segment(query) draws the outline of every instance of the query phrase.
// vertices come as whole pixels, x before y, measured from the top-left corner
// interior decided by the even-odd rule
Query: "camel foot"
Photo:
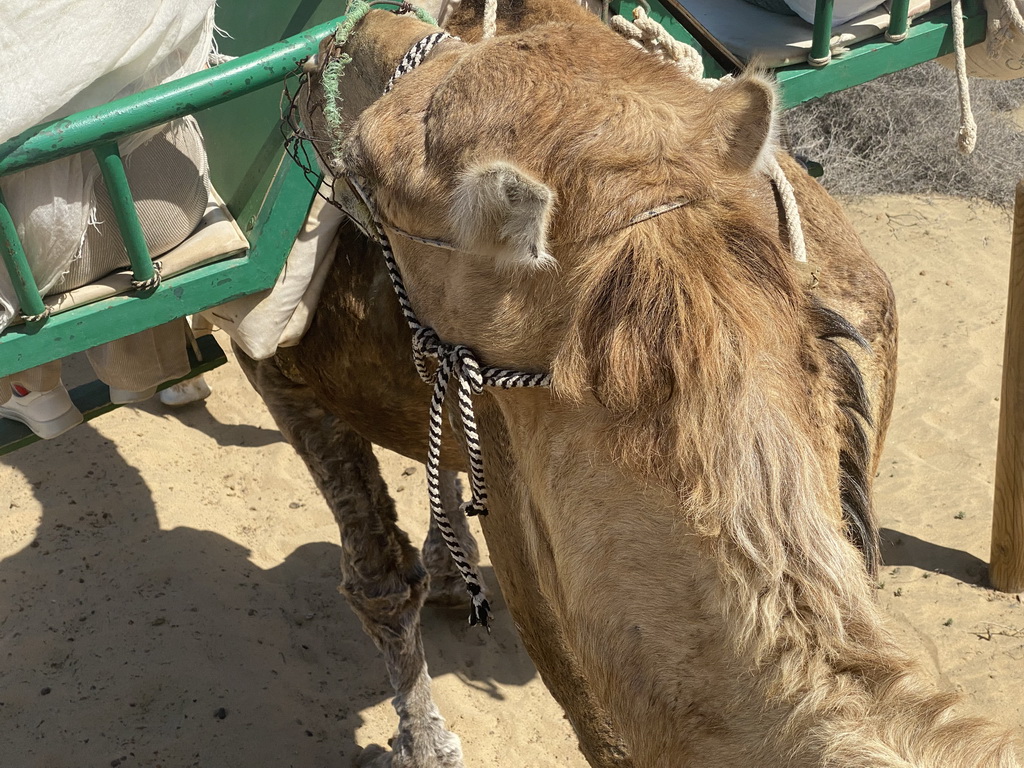
[[[466,588],[466,584],[459,572],[453,569],[447,569],[439,573],[430,573],[430,586],[426,602],[436,605],[445,606],[459,606],[469,603],[469,594]]]
[[[452,732],[444,731],[431,735],[437,737],[425,739],[429,744],[421,743],[413,745],[411,738],[404,738],[400,733],[391,740],[392,749],[388,749],[376,744],[369,745],[358,755],[354,763],[357,768],[464,768],[460,740]]]

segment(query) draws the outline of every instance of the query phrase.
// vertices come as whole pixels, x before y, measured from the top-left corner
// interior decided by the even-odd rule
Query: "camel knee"
[[[355,571],[342,561],[342,580],[339,589],[360,620],[365,630],[379,648],[386,653],[393,643],[405,643],[414,635],[418,636],[420,611],[428,593],[430,577],[417,556],[414,562],[402,569],[383,569],[375,574],[362,571]]]

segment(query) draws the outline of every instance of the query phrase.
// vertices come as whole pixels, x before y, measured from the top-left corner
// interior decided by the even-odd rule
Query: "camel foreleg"
[[[244,371],[264,400],[281,431],[302,458],[332,510],[341,532],[341,590],[367,633],[382,652],[395,696],[393,701],[400,722],[389,752],[376,747],[367,750],[360,765],[378,768],[463,768],[459,738],[449,730],[433,701],[420,632],[420,612],[429,588],[429,577],[418,552],[397,524],[397,515],[370,443],[323,408],[308,387],[288,379],[271,360],[256,363],[235,349]]]

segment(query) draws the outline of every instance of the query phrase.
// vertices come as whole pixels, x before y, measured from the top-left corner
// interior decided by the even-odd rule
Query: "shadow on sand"
[[[360,712],[391,697],[381,658],[336,590],[340,547],[326,542],[297,547],[279,566],[265,570],[251,563],[247,548],[217,533],[189,528],[160,529],[152,496],[141,474],[124,460],[114,445],[86,424],[59,444],[39,443],[3,459],[23,473],[44,511],[34,542],[0,562],[0,721],[5,765],[15,768],[62,768],[111,765],[180,768],[187,766],[348,766],[358,751],[354,734],[365,722]],[[527,657],[518,648],[511,620],[500,622],[489,639],[465,626],[465,610],[428,608],[423,624],[428,660],[433,676],[456,673],[466,686],[500,697],[499,684],[522,685],[536,674]]]
[[[887,567],[908,565],[932,572],[942,573],[969,584],[987,584],[988,572],[988,564],[975,556],[963,551],[935,544],[902,532],[882,527],[880,531],[882,543],[882,561]]]
[[[172,408],[163,405],[155,398],[138,406],[139,410],[144,410],[159,418],[173,419],[184,425],[200,431],[209,436],[220,446],[255,447],[264,447],[275,443],[284,442],[284,438],[278,431],[248,424],[228,424],[219,420],[207,409],[205,400]]]

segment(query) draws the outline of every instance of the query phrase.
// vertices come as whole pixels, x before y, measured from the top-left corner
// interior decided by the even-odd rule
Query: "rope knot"
[[[137,280],[133,277],[130,282],[133,289],[141,292],[158,288],[161,284],[162,277],[161,273],[162,267],[162,263],[154,260],[153,265],[154,273],[152,277],[146,280]]]
[[[460,508],[467,517],[482,516],[488,515],[487,501],[486,498],[482,499],[474,499],[461,503]]]
[[[48,306],[44,306],[43,312],[36,315],[26,315],[22,314],[21,318],[24,323],[33,323],[45,321],[51,316],[52,311],[52,307]]]
[[[484,380],[480,365],[471,349],[462,345],[457,345],[448,353],[453,362],[453,372],[455,376],[466,381],[471,393],[475,395],[483,394]]]
[[[413,344],[415,351],[421,354],[439,357],[446,356],[442,347],[448,345],[443,345],[435,331],[431,327],[421,326],[414,330],[413,335]]]

